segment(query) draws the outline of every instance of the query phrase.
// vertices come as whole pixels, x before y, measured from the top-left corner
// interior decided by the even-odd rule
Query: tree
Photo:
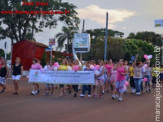
[[[66,8],[69,12],[70,10],[70,14],[57,14],[59,15],[43,14],[45,15],[39,14],[34,15],[32,14],[5,14],[5,12],[0,14],[0,26],[1,24],[0,31],[0,39],[10,38],[13,45],[15,39],[16,42],[19,42],[21,40],[26,39],[26,36],[29,31],[32,32],[32,36],[34,34],[34,30],[37,34],[37,32],[41,32],[43,28],[47,28],[47,27],[51,28],[55,28],[57,26],[57,22],[60,21],[64,22],[65,24],[73,26],[79,23],[79,18],[75,15],[77,15],[77,12],[75,10],[76,6],[67,2],[62,2],[62,0],[48,0],[48,6],[40,6],[30,5],[32,6],[21,5],[21,0],[0,0],[0,10],[1,12],[5,10],[6,11],[17,11],[15,10],[24,11],[47,11],[56,10],[65,11]],[[40,0],[39,1],[40,2],[47,2],[47,0]],[[31,0],[29,1],[34,2],[38,1],[38,0]],[[23,0],[27,2],[28,0]]]
[[[139,39],[145,41],[154,45],[161,46],[161,40],[163,40],[163,39],[160,34],[157,34],[153,32],[149,32],[145,31],[146,32],[137,32],[136,34],[132,33],[129,34],[128,39]]]
[[[58,33],[56,36],[58,44],[58,49],[61,49],[59,50],[63,49],[63,47],[66,40],[67,42],[66,48],[67,52],[68,53],[72,53],[72,40],[75,32],[76,34],[77,32],[77,27],[69,26],[67,27],[63,26],[62,29],[63,33]]]
[[[5,56],[5,53],[3,49],[0,49],[0,57],[4,56],[3,57]]]

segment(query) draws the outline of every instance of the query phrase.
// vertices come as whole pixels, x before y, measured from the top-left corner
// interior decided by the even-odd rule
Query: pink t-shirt
[[[38,63],[34,64],[32,64],[31,69],[42,69],[42,66]]]
[[[125,73],[125,67],[124,66],[122,67],[118,67],[117,72],[117,81],[124,81],[125,79],[125,75],[120,74],[123,73]]]
[[[107,68],[109,74],[110,73],[111,73],[112,68],[114,67],[113,64],[109,65],[108,63],[105,67]]]

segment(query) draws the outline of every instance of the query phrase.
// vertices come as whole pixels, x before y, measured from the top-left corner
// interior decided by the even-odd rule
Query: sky
[[[82,27],[82,20],[85,19],[85,30],[88,29],[105,28],[106,21],[105,16],[107,11],[109,15],[109,23],[108,27],[111,29],[116,30],[123,32],[124,32],[126,38],[130,32],[134,32],[134,33],[142,31],[152,31],[156,33],[163,34],[163,28],[155,28],[154,25],[154,20],[159,19],[163,19],[163,0],[63,0],[63,1],[72,3],[73,4],[77,6],[78,17],[80,18],[81,22],[79,26],[81,31]],[[53,29],[44,29],[44,31],[40,33],[35,34],[35,37],[36,41],[43,43],[47,45],[48,45],[49,38],[54,38],[57,33],[60,32],[63,25],[63,23],[58,23],[57,27]],[[10,43],[10,39],[6,39],[4,40],[0,40],[0,48],[4,48],[4,42],[7,41],[8,45],[7,52],[9,52],[11,47],[9,41]]]

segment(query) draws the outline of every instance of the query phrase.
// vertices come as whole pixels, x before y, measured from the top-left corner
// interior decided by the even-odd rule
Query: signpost
[[[76,52],[81,53],[85,53],[90,51],[90,34],[86,33],[81,33],[77,34],[78,33],[74,34],[74,39],[73,43],[75,51]]]
[[[51,48],[51,51],[50,60],[52,60],[52,53],[53,47],[55,44],[55,39],[49,39],[49,48]]]
[[[155,27],[163,27],[163,19],[157,19],[159,20],[155,20],[154,23]]]

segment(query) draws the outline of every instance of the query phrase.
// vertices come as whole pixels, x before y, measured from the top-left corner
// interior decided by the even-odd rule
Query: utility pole
[[[104,61],[105,61],[107,57],[106,58],[107,54],[107,47],[108,33],[108,11],[106,14],[106,24],[105,37],[105,41],[104,54]]]
[[[83,20],[82,33],[84,33],[85,24],[85,20]],[[82,61],[82,53],[80,53],[80,61]]]

